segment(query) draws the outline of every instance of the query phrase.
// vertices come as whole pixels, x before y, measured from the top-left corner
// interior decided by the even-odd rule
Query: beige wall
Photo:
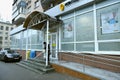
[[[34,11],[38,11],[43,12],[43,8],[42,8],[40,0],[39,1],[40,3],[38,7],[36,9],[35,6],[35,2],[38,0],[31,0],[31,3],[27,6],[26,10],[28,9],[27,8],[31,6],[31,9],[29,13],[27,13],[27,10],[26,12],[26,17]],[[25,1],[28,2],[30,0]]]
[[[0,22],[0,37],[2,37],[2,39],[0,39],[0,42],[3,42],[1,43],[0,44],[0,48],[10,48],[10,42],[11,42],[10,38],[10,34],[11,28],[15,28],[15,25],[9,24],[11,23]],[[3,26],[3,30],[1,30],[1,26]],[[6,27],[8,27],[8,30],[6,30]],[[7,38],[7,39],[6,40],[6,38]]]

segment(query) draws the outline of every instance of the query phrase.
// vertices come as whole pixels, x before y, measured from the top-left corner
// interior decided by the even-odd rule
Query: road
[[[17,66],[15,62],[9,63],[5,63],[0,61],[0,80],[80,80],[80,79],[73,77],[72,77],[68,75],[55,72],[44,74],[38,74],[27,69],[23,68],[18,65]]]

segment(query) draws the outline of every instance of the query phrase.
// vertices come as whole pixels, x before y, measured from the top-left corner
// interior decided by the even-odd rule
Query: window
[[[120,3],[119,3],[112,5],[98,9],[97,10],[97,30],[98,28],[97,33],[98,37],[97,35],[99,52],[100,51],[120,51],[119,45],[120,47],[120,40],[119,42],[120,36],[120,13],[119,15],[120,11],[120,8],[118,8],[120,5]],[[110,41],[111,39],[112,41],[112,42]]]
[[[120,13],[119,15],[120,11],[120,8],[118,8],[120,5],[120,3],[117,4],[108,6],[97,10],[97,22],[98,26],[97,24],[98,28],[98,33],[97,31],[98,35],[98,40],[103,40],[116,39],[120,39]]]
[[[35,8],[39,7],[40,3],[40,1],[38,0],[36,1],[35,2]]]
[[[0,36],[1,35],[4,33],[0,32]]]
[[[73,21],[74,23],[74,18],[72,17],[73,18],[69,18],[63,21],[64,23],[63,24],[62,31],[62,35],[60,36],[62,36],[61,40],[64,42],[69,42],[73,41],[74,37],[73,30],[74,32],[74,26],[72,25],[74,25]]]
[[[79,51],[94,51],[94,43],[92,42],[88,42],[89,41],[93,41],[94,39],[94,24],[93,15],[93,11],[89,12],[79,15],[75,17],[76,21],[75,23],[76,25],[76,41],[79,43],[76,43],[76,50]],[[87,42],[83,42],[84,41],[85,41]]]
[[[28,9],[27,12],[27,13],[31,12],[31,6],[30,6],[26,9]]]
[[[120,45],[120,42],[100,42],[99,45],[99,50],[102,51],[120,51],[120,47],[119,49]]]
[[[8,35],[8,32],[4,33],[7,35]]]
[[[28,0],[27,5],[27,7],[30,3],[31,5],[31,0]]]
[[[94,40],[94,26],[93,22],[94,24],[93,17],[93,12],[89,12],[81,15],[76,16],[76,40],[79,41],[89,41]]]
[[[3,30],[3,26],[1,26],[1,30]]]
[[[8,37],[5,37],[5,40],[8,40]]]
[[[10,29],[13,30],[13,28]]]
[[[24,7],[20,7],[19,10],[20,13],[25,13],[25,8]]]
[[[67,44],[62,44],[61,47],[62,50],[67,51],[73,51],[74,49],[74,44],[72,43],[65,43]]]
[[[4,37],[0,37],[0,40],[4,39],[2,38]]]
[[[10,30],[9,29],[9,27],[6,27],[6,31]]]

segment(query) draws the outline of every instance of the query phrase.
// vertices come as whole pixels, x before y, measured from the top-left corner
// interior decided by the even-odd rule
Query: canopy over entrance
[[[57,19],[50,16],[44,13],[36,11],[35,11],[31,13],[26,19],[23,25],[25,27],[23,28],[30,29],[41,30],[45,25],[46,29],[46,35],[47,33],[46,40],[46,67],[48,64],[48,46],[49,42],[48,35],[49,33],[48,32],[50,27],[53,27],[51,26],[57,24],[62,21],[59,20],[59,22]],[[26,40],[26,44],[27,44],[29,43],[28,42],[28,37]],[[27,53],[28,47],[27,45],[26,46],[26,53]],[[27,54],[26,55],[26,61],[27,59]],[[27,31],[27,36],[28,34],[28,29]]]
[[[48,19],[50,24],[48,25],[54,24],[52,23],[60,22],[60,20],[58,21],[57,19],[46,14],[38,11],[35,11],[31,13],[26,19],[23,25],[24,28],[30,29],[41,30],[43,26],[44,27],[46,24],[46,22]],[[49,27],[50,27],[50,26],[49,25]]]

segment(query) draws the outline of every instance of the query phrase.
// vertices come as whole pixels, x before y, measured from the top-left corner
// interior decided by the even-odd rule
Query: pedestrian
[[[50,44],[48,44],[48,62],[50,65],[50,53],[51,55],[50,48]],[[45,54],[46,52],[46,44],[47,46],[46,42],[43,42],[44,46]]]

